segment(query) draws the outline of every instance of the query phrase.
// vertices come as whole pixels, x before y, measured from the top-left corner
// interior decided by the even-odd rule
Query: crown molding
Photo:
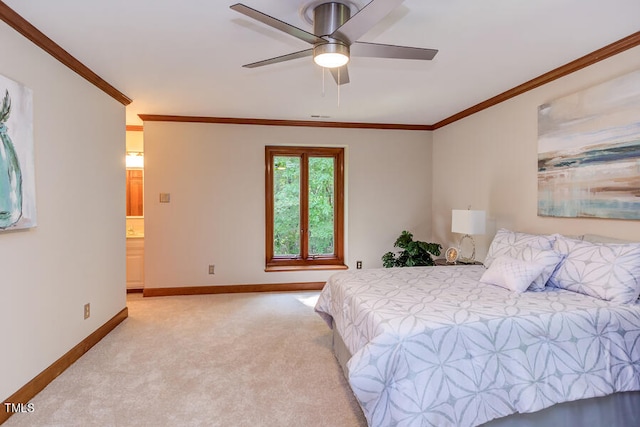
[[[573,61],[537,77],[511,89],[462,111],[432,125],[433,129],[438,129],[454,122],[462,119],[514,97],[524,93],[562,77],[575,72],[608,58],[640,45],[640,31],[639,31]]]
[[[427,125],[398,124],[376,123],[348,122],[308,121],[245,118],[212,117],[190,116],[168,115],[139,114],[140,119],[144,121],[181,122],[196,123],[238,124],[247,125],[282,126],[305,127],[338,128],[363,129],[409,130],[416,131],[429,131],[433,130],[433,126]]]
[[[115,88],[66,51],[43,33],[0,0],[0,19],[9,25],[15,30],[63,64],[125,106],[133,101]]]
[[[384,129],[430,131],[438,129],[524,93],[613,56],[640,45],[640,31],[639,31],[555,69],[495,96],[431,125],[384,124],[380,123],[329,122],[315,121],[276,120],[266,119],[238,118],[207,117],[141,114],[138,116],[144,121],[164,121],[202,123],[244,124],[252,125],[295,126],[370,129]]]

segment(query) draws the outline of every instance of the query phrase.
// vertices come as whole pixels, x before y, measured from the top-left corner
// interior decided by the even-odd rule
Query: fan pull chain
[[[325,78],[326,70],[323,66],[322,69],[322,97],[326,96],[325,95]]]
[[[338,68],[338,74],[337,97],[337,106],[339,109],[340,105],[340,84],[341,78],[340,80],[341,75],[340,72],[340,68]]]

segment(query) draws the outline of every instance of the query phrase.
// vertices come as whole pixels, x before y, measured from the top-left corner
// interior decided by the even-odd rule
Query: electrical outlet
[[[90,316],[90,303],[88,303],[84,305],[84,318],[85,320],[89,318]]]
[[[362,261],[357,261],[356,264],[356,268],[358,269],[362,269]]]
[[[215,265],[209,265],[209,274],[215,274]]]

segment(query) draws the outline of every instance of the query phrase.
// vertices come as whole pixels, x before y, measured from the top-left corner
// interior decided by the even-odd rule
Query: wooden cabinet
[[[126,277],[127,289],[144,289],[144,238],[126,238]]]
[[[126,172],[126,216],[143,216],[143,171],[138,169],[128,169]]]

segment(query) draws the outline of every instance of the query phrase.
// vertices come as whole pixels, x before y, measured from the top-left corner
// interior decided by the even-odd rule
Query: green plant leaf
[[[429,243],[421,241],[413,241],[413,235],[409,232],[405,230],[400,235],[395,242],[393,246],[403,249],[397,256],[392,252],[387,252],[382,258],[384,266],[388,268],[393,266],[397,267],[414,266],[430,266],[435,265],[432,255],[436,256],[440,255],[441,245],[436,243]]]
[[[391,252],[387,252],[382,256],[383,266],[386,268],[390,268],[395,266],[395,262],[396,262],[395,258],[395,254]]]
[[[406,249],[408,245],[412,242],[413,236],[412,234],[406,231],[403,231],[394,244],[394,247],[398,247],[402,249]]]
[[[10,114],[11,108],[11,100],[9,95],[8,90],[6,90],[2,105],[2,109],[0,111],[0,123],[5,123],[8,119]]]

